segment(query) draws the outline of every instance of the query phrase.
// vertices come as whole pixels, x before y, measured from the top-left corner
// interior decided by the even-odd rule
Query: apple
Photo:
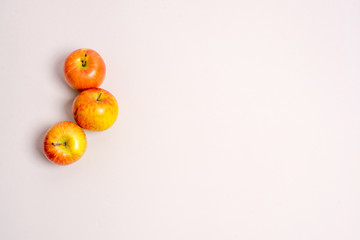
[[[96,131],[102,131],[107,129],[113,125],[117,118],[118,114],[118,105],[116,100],[114,96],[109,92],[103,89],[99,88],[91,88],[93,89],[88,89],[81,92],[78,95],[73,101],[72,110],[75,121],[77,122],[79,126],[87,130]]]
[[[47,132],[44,138],[43,145],[43,150],[45,155],[47,159],[56,164],[61,165],[67,165],[72,163],[80,159],[83,155],[86,149],[87,143],[86,136],[83,130],[76,124],[72,122],[68,121],[62,121],[52,126]]]
[[[86,89],[99,87],[103,82],[105,77],[106,71],[106,67],[104,62],[101,56],[95,51],[86,48],[76,50],[69,55],[66,59],[64,65],[64,73],[65,79],[69,86],[76,90],[80,91]]]

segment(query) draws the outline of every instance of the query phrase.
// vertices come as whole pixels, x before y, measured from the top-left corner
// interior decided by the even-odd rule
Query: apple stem
[[[100,101],[100,98],[102,94],[102,93],[101,91],[97,98],[97,101]]]
[[[82,67],[85,67],[86,65],[86,60],[84,59],[80,61],[82,61]],[[85,58],[87,57],[87,53],[85,53]]]
[[[66,146],[66,142],[62,143],[52,143],[53,146],[58,146],[62,145]]]

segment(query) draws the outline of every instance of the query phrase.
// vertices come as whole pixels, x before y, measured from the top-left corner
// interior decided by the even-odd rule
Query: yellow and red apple
[[[104,62],[101,56],[95,51],[87,48],[82,48],[84,49],[79,49],[73,52],[66,58],[64,66],[64,73],[65,79],[69,86],[76,90],[80,91],[86,89],[99,87],[103,82],[105,77],[106,71],[106,67]]]
[[[67,165],[72,163],[80,159],[83,155],[86,149],[87,145],[86,136],[83,130],[76,124],[72,122],[67,121],[63,121],[55,124],[48,130],[45,136],[43,143],[43,150],[45,155],[47,159],[56,164],[61,165]]]
[[[113,125],[117,118],[118,114],[118,104],[114,96],[109,92],[103,89],[99,88],[91,88],[93,89],[88,89],[81,92],[78,95],[73,101],[72,110],[75,121],[77,122],[79,126],[87,130],[96,131],[102,131],[107,129]]]

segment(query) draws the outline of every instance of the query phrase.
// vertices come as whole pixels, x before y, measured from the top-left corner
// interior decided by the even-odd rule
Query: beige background
[[[290,240],[329,240],[360,239],[360,98],[360,2],[356,0],[293,0],[253,1],[237,0],[147,1],[143,0],[99,1],[89,0],[37,1],[13,0],[0,2],[0,75],[1,87],[0,239],[62,239],[187,240]],[[70,52],[81,47],[93,48],[102,55],[107,65],[107,76],[102,86],[117,97],[120,107],[120,118],[110,130],[99,133],[87,132],[88,148],[81,161],[67,167],[58,167],[48,162],[41,153],[42,138],[46,130],[58,121],[72,120],[71,103],[77,93],[65,84],[62,75],[62,62]]]

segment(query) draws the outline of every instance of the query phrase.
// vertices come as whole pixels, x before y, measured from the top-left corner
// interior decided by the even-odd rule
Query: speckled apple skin
[[[78,125],[72,122],[68,121],[62,121],[52,126],[47,132],[44,138],[43,145],[43,150],[45,155],[48,160],[56,164],[61,165],[68,165],[75,162],[81,158],[85,152],[87,145],[87,141],[85,133]]]
[[[105,130],[109,128],[113,125],[117,118],[119,109],[118,108],[118,104],[114,96],[109,92],[103,89],[99,88],[94,88],[92,89],[85,90],[78,94],[78,96],[73,100],[72,110],[75,121],[77,122],[79,126],[87,130],[94,131],[101,131]]]

